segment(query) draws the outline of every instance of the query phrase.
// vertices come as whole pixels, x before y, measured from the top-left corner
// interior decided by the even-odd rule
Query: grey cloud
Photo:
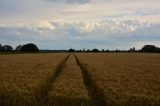
[[[36,32],[25,27],[21,28],[11,27],[0,27],[0,39],[6,41],[10,41],[25,40],[31,40],[36,39]]]
[[[92,0],[46,0],[49,1],[60,3],[69,3],[67,4],[77,3],[82,4],[90,2]]]
[[[16,28],[17,27],[0,27],[0,42],[3,41],[22,42],[26,41],[35,42],[40,42],[39,45],[40,45],[44,48],[52,48],[52,47],[57,49],[62,48],[67,48],[67,49],[71,47],[77,48],[81,48],[85,47],[89,48],[98,47],[96,48],[112,47],[109,49],[123,48],[121,49],[131,47],[135,40],[136,41],[142,41],[140,42],[147,41],[160,41],[160,33],[159,29],[160,27],[160,23],[151,23],[138,20],[105,20],[101,21],[84,21],[78,22],[80,21],[73,22],[67,21],[69,22],[63,22],[55,21],[57,22],[50,21],[51,26],[50,27],[42,26],[35,26],[34,28],[30,28],[26,27],[25,26]]]

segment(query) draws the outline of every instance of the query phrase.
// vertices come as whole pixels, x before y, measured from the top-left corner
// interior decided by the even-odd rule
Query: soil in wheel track
[[[67,57],[60,62],[52,76],[48,81],[46,84],[46,85],[41,96],[41,97],[38,98],[38,102],[39,106],[46,106],[47,105],[48,95],[49,92],[52,86],[52,82],[53,84],[55,80],[63,70],[64,66],[66,62],[70,56],[70,53]]]
[[[69,58],[65,64],[65,67],[64,67],[62,72],[57,78],[54,83],[53,82],[52,88],[48,94],[49,99],[48,100],[48,105],[51,106],[84,106],[90,106],[89,103],[90,103],[90,99],[88,95],[88,92],[85,86],[82,71],[79,66],[78,66],[75,58],[73,54],[69,57]]]
[[[76,59],[76,61],[79,67],[81,68],[83,75],[85,85],[88,91],[88,95],[89,95],[91,100],[89,101],[91,102],[90,105],[93,106],[106,106],[107,105],[104,98],[104,94],[97,88],[93,80],[92,79],[92,78],[87,69],[84,65],[84,64],[80,62],[76,55],[74,55]]]

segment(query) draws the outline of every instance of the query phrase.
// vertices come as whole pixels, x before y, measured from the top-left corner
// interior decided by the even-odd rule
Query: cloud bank
[[[9,0],[0,0],[0,43],[5,44],[10,44],[16,46],[16,45],[31,42],[38,44],[40,48],[45,49],[67,49],[71,47],[79,49],[86,48],[93,48],[95,47],[101,49],[103,48],[108,49],[127,49],[134,46],[138,49],[144,44],[156,44],[158,47],[160,43],[160,6],[159,7],[160,1],[158,0],[24,0],[26,1],[19,0],[15,0],[12,2]]]
[[[93,21],[76,21],[72,22],[68,21],[51,21],[41,22],[41,24],[36,24],[32,27],[27,27],[30,26],[26,24],[18,25],[16,26],[18,27],[12,27],[15,25],[11,25],[1,26],[0,29],[0,38],[2,42],[9,41],[17,41],[18,43],[29,42],[37,42],[43,49],[47,47],[46,45],[42,46],[42,44],[46,44],[51,45],[47,48],[54,48],[59,49],[57,48],[66,49],[72,47],[76,48],[80,48],[79,49],[83,47],[92,48],[96,47],[100,49],[104,48],[107,49],[123,49],[128,48],[132,46],[136,46],[138,50],[139,49],[143,42],[151,42],[157,44],[158,41],[159,43],[160,35],[160,23],[152,23],[144,21],[138,20],[123,20],[111,19],[113,20]],[[62,47],[58,46],[56,45],[63,45]],[[137,45],[140,44],[139,46]]]
[[[68,4],[72,3],[70,4],[74,3],[78,3],[82,4],[90,2],[92,0],[48,0],[46,1],[51,1],[57,3],[70,3]]]

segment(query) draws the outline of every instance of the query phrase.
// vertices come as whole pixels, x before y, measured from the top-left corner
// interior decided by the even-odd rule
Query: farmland
[[[53,84],[53,86],[50,92],[49,93],[49,104],[51,105],[57,103],[55,104],[60,105],[62,104],[63,106],[68,103],[68,105],[76,105],[74,106],[81,105],[87,105],[87,103],[89,99],[87,89],[85,87],[82,72],[80,69],[80,67],[78,67],[75,59],[73,55],[70,57],[66,63],[62,73],[59,76]]]
[[[146,106],[150,105],[159,106],[160,104],[160,55],[158,54],[127,54],[126,53],[118,54],[110,53],[112,54],[77,54],[77,56],[81,63],[82,68],[83,68],[88,76],[89,79],[92,84],[92,88],[95,89],[95,94],[97,94],[105,105],[127,105],[132,106],[137,105],[142,106],[142,105]]]
[[[132,106],[136,105],[141,106],[160,106],[160,54],[130,53],[77,53],[73,54],[63,53],[54,53],[52,54],[24,54],[4,55],[0,55],[0,106],[108,106],[106,105],[113,106]]]
[[[56,69],[60,63],[64,59],[67,54],[53,54],[55,55],[49,54],[45,55],[41,54],[33,55],[4,55],[0,56],[0,76],[1,74],[0,81],[1,81],[0,88],[0,102],[1,106],[6,105],[11,106],[15,106],[20,105],[18,106],[25,105],[39,105],[40,102],[42,98],[40,98],[44,95],[47,85],[48,87],[48,83],[52,77],[56,74]]]

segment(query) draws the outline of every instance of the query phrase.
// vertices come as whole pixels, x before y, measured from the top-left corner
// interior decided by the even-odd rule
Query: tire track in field
[[[93,106],[106,106],[107,105],[104,98],[106,97],[104,95],[99,88],[97,88],[97,87],[93,80],[92,81],[92,76],[89,74],[88,69],[84,66],[86,65],[81,62],[80,61],[77,57],[78,56],[74,55],[76,59],[77,65],[81,68],[84,80],[85,85],[87,90],[88,90],[88,95],[90,96],[91,100],[91,101],[90,105]]]
[[[46,106],[47,105],[48,95],[48,94],[51,89],[52,85],[56,79],[63,70],[64,66],[70,55],[70,54],[66,57],[64,57],[66,58],[62,60],[58,65],[55,70],[55,71],[50,79],[47,81],[42,93],[41,97],[38,98],[38,103],[39,105],[37,106]]]
[[[81,68],[79,66],[76,61],[74,54],[71,54],[68,60],[66,61],[65,66],[63,69],[62,73],[57,77],[52,86],[52,88],[48,94],[49,98],[47,104],[48,102],[48,106],[91,106],[90,104],[90,100],[91,100],[88,94],[88,89],[87,91],[86,87],[84,83],[84,80]]]

